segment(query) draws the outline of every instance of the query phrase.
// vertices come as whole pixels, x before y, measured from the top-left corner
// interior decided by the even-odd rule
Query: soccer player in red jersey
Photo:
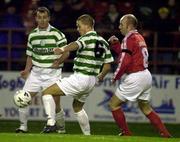
[[[117,124],[122,131],[122,135],[129,136],[133,133],[130,131],[126,122],[124,113],[121,107],[122,104],[127,101],[137,101],[140,109],[143,113],[150,121],[153,126],[157,129],[161,136],[167,138],[172,137],[168,131],[155,111],[154,111],[149,102],[150,97],[150,93],[152,85],[152,78],[151,74],[148,70],[148,53],[147,46],[144,39],[141,35],[137,30],[137,26],[138,22],[135,16],[131,14],[126,14],[120,19],[120,23],[119,28],[121,33],[125,36],[120,45],[120,43],[117,37],[114,36],[110,37],[109,41],[111,45],[111,47],[115,52],[119,54],[118,65],[112,79],[112,84],[117,80],[121,79],[121,83],[116,90],[109,103],[110,108],[114,119]]]

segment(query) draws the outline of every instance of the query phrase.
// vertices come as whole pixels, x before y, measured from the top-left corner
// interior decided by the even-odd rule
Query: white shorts
[[[85,102],[85,101],[89,94],[91,92],[95,85],[96,79],[96,78],[97,77],[93,76],[84,75],[80,73],[75,73],[73,74],[68,77],[62,78],[64,79],[59,80],[56,82],[57,84],[64,93],[66,96],[70,96],[77,100],[81,102]]]
[[[44,68],[42,68],[34,66],[33,67],[30,74],[27,79],[23,88],[25,91],[32,92],[39,92],[50,86],[55,83],[59,79],[61,79],[62,71],[61,67],[60,69]]]
[[[120,100],[125,101],[135,101],[139,99],[142,100],[148,100],[150,99],[150,95],[152,84],[152,77],[149,71],[146,69],[147,70],[136,72],[137,73],[132,73],[126,76],[122,81],[117,89],[116,88],[115,94]]]

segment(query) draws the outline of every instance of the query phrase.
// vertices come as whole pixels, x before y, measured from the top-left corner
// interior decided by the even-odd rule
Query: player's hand
[[[55,55],[59,55],[64,53],[64,49],[62,48],[54,48],[53,50]]]
[[[119,39],[114,35],[112,36],[108,39],[108,42],[112,45],[119,42]]]
[[[119,55],[121,52],[121,45],[118,38],[117,37],[113,35],[114,36],[111,36],[108,40],[108,41],[110,45],[110,49],[113,50],[119,57]]]
[[[104,77],[100,74],[96,77],[96,85],[98,85],[102,82],[103,82]]]
[[[20,76],[24,79],[26,80],[30,73],[28,70],[24,70],[20,72]]]
[[[103,82],[104,76],[103,76],[100,74],[97,76],[98,82]]]

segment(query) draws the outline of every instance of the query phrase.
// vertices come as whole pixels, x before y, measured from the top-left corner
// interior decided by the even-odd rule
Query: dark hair
[[[50,12],[48,8],[44,7],[38,7],[38,8],[35,13],[37,14],[37,12],[43,13],[47,12],[48,16],[50,16]]]
[[[81,21],[83,24],[88,25],[93,28],[95,23],[95,22],[92,16],[91,16],[87,14],[85,14],[81,15],[80,17],[78,17],[77,21]]]

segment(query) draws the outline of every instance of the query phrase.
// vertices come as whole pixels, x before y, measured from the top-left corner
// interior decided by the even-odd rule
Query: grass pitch
[[[168,139],[157,137],[152,137],[136,136],[126,137],[116,136],[98,135],[85,136],[83,135],[64,134],[24,134],[6,133],[1,133],[0,136],[1,141],[4,142],[180,142],[180,138],[174,138]]]
[[[180,142],[180,124],[168,124],[166,125],[168,129],[172,134],[173,138],[169,139],[161,138],[154,130],[150,124],[142,123],[131,123],[130,122],[129,127],[132,131],[134,135],[134,136],[129,137],[125,137],[119,136],[117,135],[119,131],[115,123],[107,122],[91,122],[91,129],[92,135],[90,136],[86,136],[82,135],[80,128],[77,122],[67,122],[66,124],[66,128],[67,134],[40,134],[40,133],[44,126],[45,122],[41,121],[30,121],[29,124],[29,133],[25,134],[18,134],[14,133],[14,131],[20,123],[17,121],[10,121],[0,120],[0,141],[3,142],[95,142],[148,142]]]

